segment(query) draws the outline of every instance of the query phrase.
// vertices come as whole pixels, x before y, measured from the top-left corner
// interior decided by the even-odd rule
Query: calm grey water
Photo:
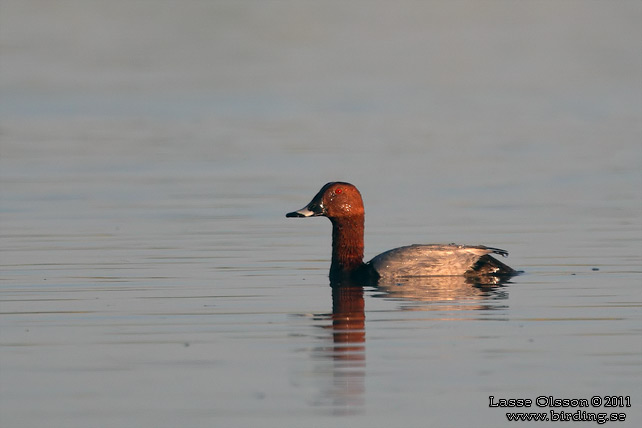
[[[1,219],[0,330],[0,424],[4,427],[296,427],[307,426],[396,427],[599,426],[597,422],[507,422],[506,409],[489,407],[489,398],[603,398],[599,408],[532,406],[521,412],[625,413],[625,422],[608,422],[603,426],[638,427],[642,419],[642,29],[642,4],[637,1],[438,2],[172,1],[2,1],[0,8]],[[334,294],[328,284],[330,225],[326,219],[285,219],[285,212],[303,207],[326,181],[347,180],[360,187],[366,204],[366,257],[407,243],[482,243],[511,251],[506,262],[526,273],[499,287],[475,287],[459,279],[438,278]],[[605,396],[630,397],[630,407],[605,408]]]

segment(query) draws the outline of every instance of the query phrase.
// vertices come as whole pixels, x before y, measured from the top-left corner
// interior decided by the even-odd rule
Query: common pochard
[[[354,185],[344,182],[332,182],[325,184],[308,205],[297,211],[287,213],[285,217],[305,217],[324,216],[330,219],[333,227],[332,236],[332,258],[330,272],[331,281],[340,283],[343,279],[365,283],[376,282],[381,279],[424,276],[463,276],[474,277],[493,276],[506,278],[517,274],[518,272],[494,258],[489,254],[509,255],[505,250],[483,246],[475,246],[448,244],[411,245],[393,249],[378,255],[367,263],[363,263],[364,249],[364,208],[360,192]]]

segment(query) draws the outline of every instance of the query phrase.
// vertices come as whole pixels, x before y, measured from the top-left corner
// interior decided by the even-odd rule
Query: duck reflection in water
[[[332,307],[331,324],[333,346],[325,355],[332,359],[332,386],[323,401],[332,403],[332,414],[350,414],[359,413],[363,407],[363,399],[365,391],[365,364],[366,360],[365,351],[365,317],[363,287],[357,286],[338,286],[332,288]]]
[[[373,297],[400,302],[399,310],[441,311],[440,316],[433,317],[436,322],[460,319],[478,319],[489,311],[506,308],[505,300],[508,296],[504,282],[499,280],[481,282],[462,277],[434,277],[430,278],[411,278],[401,281],[380,284],[374,287],[367,286],[357,283],[331,282],[332,302],[332,315],[317,315],[314,319],[330,320],[332,324],[323,326],[331,331],[332,346],[325,345],[314,347],[313,352],[316,367],[313,371],[321,394],[313,403],[317,406],[327,408],[334,415],[358,414],[363,412],[366,388],[366,319],[364,293]]]
[[[392,281],[379,281],[372,296],[402,302],[402,310],[439,311],[456,311],[450,315],[449,319],[463,319],[463,316],[452,318],[457,311],[482,311],[502,309],[507,306],[501,302],[509,296],[505,285],[509,283],[507,278],[502,279],[494,277],[471,278],[461,277],[432,277],[428,278],[405,278]],[[465,315],[465,319],[477,318],[477,313]]]

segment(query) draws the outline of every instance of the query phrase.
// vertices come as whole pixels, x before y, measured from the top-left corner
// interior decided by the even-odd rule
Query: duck
[[[332,283],[339,284],[343,281],[358,282],[368,285],[384,280],[394,280],[400,278],[451,276],[463,276],[469,278],[493,277],[498,278],[509,278],[520,273],[490,255],[495,254],[507,257],[509,252],[502,249],[479,245],[435,244],[414,244],[392,249],[377,255],[368,262],[364,264],[364,234],[365,212],[361,194],[355,186],[346,182],[336,181],[325,184],[304,208],[286,214],[287,218],[327,217],[332,222],[332,253],[329,277]]]

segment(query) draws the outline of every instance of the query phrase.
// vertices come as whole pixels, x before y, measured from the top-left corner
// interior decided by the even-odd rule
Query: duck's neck
[[[359,215],[331,218],[333,229],[331,275],[353,272],[363,265],[364,243],[364,214]]]

